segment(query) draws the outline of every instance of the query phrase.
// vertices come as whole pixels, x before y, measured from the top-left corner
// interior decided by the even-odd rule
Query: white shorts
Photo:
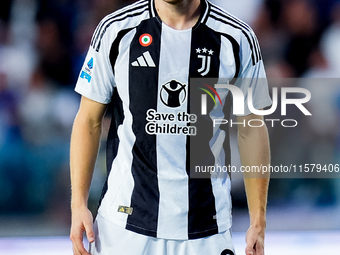
[[[93,255],[113,255],[117,254],[140,255],[220,255],[234,255],[234,249],[230,232],[229,230],[225,232],[202,238],[190,240],[173,240],[156,238],[143,235],[119,227],[103,218],[98,214],[94,224],[95,242],[90,245],[89,252]]]

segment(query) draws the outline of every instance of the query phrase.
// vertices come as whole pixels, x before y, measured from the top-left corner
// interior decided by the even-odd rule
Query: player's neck
[[[196,24],[198,20],[201,13],[202,6],[200,0],[155,0],[155,6],[158,14],[161,20],[167,25],[175,29],[179,30],[183,30],[191,28]]]

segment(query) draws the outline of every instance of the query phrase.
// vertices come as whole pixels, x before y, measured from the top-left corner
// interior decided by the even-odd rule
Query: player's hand
[[[251,226],[250,227],[247,232],[246,237],[246,243],[247,245],[245,250],[246,254],[247,255],[264,255],[264,243],[265,227],[261,227]]]
[[[74,255],[92,255],[84,248],[83,239],[83,234],[85,230],[87,238],[90,243],[94,242],[95,238],[94,232],[93,229],[93,218],[92,214],[88,209],[87,207],[83,207],[78,209],[72,210],[72,221],[70,234],[70,238],[72,242],[73,246],[73,251]]]

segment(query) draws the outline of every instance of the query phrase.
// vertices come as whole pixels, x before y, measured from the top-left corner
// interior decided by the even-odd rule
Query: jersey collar
[[[198,24],[204,23],[206,22],[208,15],[208,14],[210,7],[209,2],[206,0],[201,0],[202,7],[202,11],[200,16],[196,24],[195,25],[192,29],[194,29],[200,25]],[[149,0],[150,18],[156,18],[160,21],[161,21],[160,17],[159,17],[155,7],[155,0]]]

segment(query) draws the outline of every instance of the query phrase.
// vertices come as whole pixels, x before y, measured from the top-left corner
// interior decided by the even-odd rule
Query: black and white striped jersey
[[[113,117],[108,139],[107,156],[109,174],[98,213],[113,223],[138,233],[159,238],[184,240],[204,237],[225,231],[231,227],[230,178],[192,178],[190,169],[197,164],[201,164],[201,158],[191,153],[196,148],[207,157],[205,162],[213,166],[217,164],[228,166],[230,162],[229,135],[227,125],[214,127],[211,120],[216,117],[227,119],[230,115],[231,99],[228,89],[216,89],[216,103],[208,101],[207,114],[193,114],[192,109],[201,107],[195,97],[201,97],[205,86],[192,83],[190,78],[224,78],[230,81],[236,78],[251,78],[248,83],[234,83],[247,95],[249,87],[253,87],[254,108],[260,109],[271,104],[267,85],[257,82],[258,78],[265,78],[265,72],[257,39],[249,26],[208,1],[202,0],[203,10],[198,22],[193,28],[185,30],[176,30],[163,23],[158,16],[154,6],[154,0],[141,0],[107,16],[101,21],[94,33],[89,50],[79,77],[75,90],[82,95],[95,101],[114,106]],[[245,116],[251,112],[245,102]]]

